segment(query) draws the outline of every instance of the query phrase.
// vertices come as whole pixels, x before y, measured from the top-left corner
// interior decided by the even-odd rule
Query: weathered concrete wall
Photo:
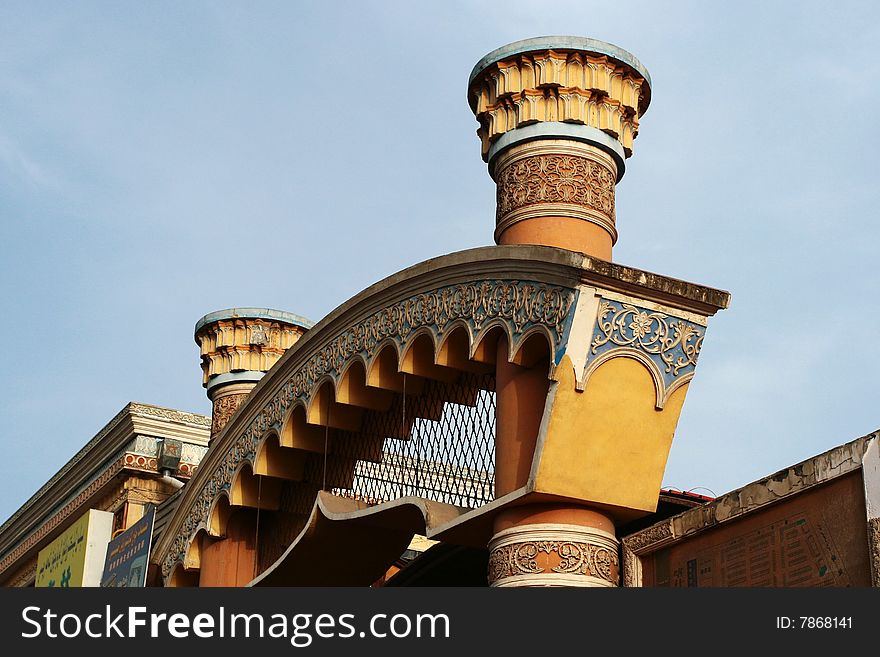
[[[869,548],[872,570],[872,585],[875,587],[880,587],[880,518],[875,518],[868,521],[868,536]]]
[[[825,484],[808,489],[777,504],[768,505],[730,523],[716,524],[710,528],[682,539],[642,558],[643,586],[759,586],[780,587],[803,586],[870,586],[871,570],[865,534],[865,505],[860,471],[854,471]]]

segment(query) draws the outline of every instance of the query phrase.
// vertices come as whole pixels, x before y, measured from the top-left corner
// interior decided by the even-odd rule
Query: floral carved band
[[[615,216],[615,199],[616,167],[611,157],[596,149],[573,142],[552,145],[540,142],[532,142],[511,148],[493,163],[497,188],[496,236],[518,221],[543,216],[569,217],[594,223],[604,228],[616,241]]]
[[[488,571],[489,584],[496,587],[515,586],[597,586],[601,587],[618,586],[619,576],[618,540],[612,535],[599,529],[570,525],[541,524],[514,527],[498,533],[489,544],[490,553]]]

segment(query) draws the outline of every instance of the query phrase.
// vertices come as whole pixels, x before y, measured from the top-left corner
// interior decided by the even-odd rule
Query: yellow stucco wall
[[[583,392],[576,392],[574,370],[566,355],[557,370],[559,381],[555,393],[547,402],[552,405],[543,440],[536,455],[537,463],[535,485],[537,491],[588,501],[646,511],[654,511],[670,447],[688,385],[683,385],[670,396],[663,410],[655,409],[657,396],[654,382],[647,368],[635,359],[624,357],[614,358],[601,365],[591,376]]]

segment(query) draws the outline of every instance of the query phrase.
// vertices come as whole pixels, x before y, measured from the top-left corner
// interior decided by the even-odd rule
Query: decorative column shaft
[[[237,409],[262,377],[299,338],[312,326],[312,322],[295,314],[271,309],[247,308],[232,308],[211,313],[200,319],[195,326],[195,340],[200,348],[204,387],[213,404],[211,441],[219,434]]]
[[[494,523],[494,535],[488,545],[489,552],[488,581],[492,587],[526,587],[549,586],[582,587],[614,587],[619,585],[619,545],[611,519],[597,511],[569,505],[532,504],[507,510],[497,516]]]
[[[611,248],[617,237],[614,206],[617,166],[613,158],[603,151],[584,143],[570,140],[543,139],[536,141],[524,141],[508,147],[493,160],[493,169],[497,187],[497,200],[495,241],[499,244],[541,243],[586,251],[604,259],[611,259]]]
[[[234,413],[247,397],[256,384],[252,380],[216,386],[209,391],[208,395],[212,402],[212,412],[211,435],[212,440],[226,425]]]
[[[498,245],[533,244],[558,247],[610,261],[617,236],[614,188],[623,175],[639,126],[639,119],[650,103],[650,77],[639,61],[629,53],[608,43],[581,37],[542,37],[520,41],[497,49],[478,61],[469,78],[468,99],[479,125],[482,156],[497,187],[495,240]],[[574,496],[571,502],[551,506],[537,502],[502,511],[494,519],[494,535],[490,543],[489,581],[492,586],[618,586],[618,544],[612,519]],[[549,415],[571,414],[583,398],[568,399],[565,387],[548,395],[547,368],[528,368],[508,362],[506,344],[500,341],[497,361],[496,496],[512,495],[534,484],[534,461],[540,434],[546,436],[551,425],[545,426],[550,396],[562,407]],[[572,367],[566,360],[559,367]]]
[[[615,185],[624,174],[624,160],[632,154],[633,141],[638,133],[640,116],[646,111],[650,100],[650,76],[633,55],[611,44],[583,37],[543,37],[516,42],[489,53],[477,63],[469,79],[469,103],[478,121],[482,155],[497,186],[497,205],[495,239],[497,244],[540,244],[580,251],[609,261],[617,236],[614,202]]]

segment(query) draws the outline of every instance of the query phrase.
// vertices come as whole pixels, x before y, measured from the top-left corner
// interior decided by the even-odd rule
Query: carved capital
[[[601,131],[619,141],[628,157],[639,128],[639,118],[646,110],[650,100],[650,84],[646,78],[647,72],[633,56],[612,45],[589,39],[546,37],[510,44],[497,50],[483,58],[473,73],[469,88],[469,102],[479,124],[478,134],[481,140],[483,158],[487,158],[492,143],[507,132],[536,123],[549,122],[562,122],[587,126]]]
[[[618,540],[611,534],[597,529],[573,525],[551,524],[537,524],[514,527],[497,533],[489,543],[488,581],[494,587],[551,586],[593,587],[610,587],[619,585],[619,569]]]
[[[196,328],[195,339],[200,348],[201,364],[203,375],[203,385],[208,388],[216,377],[238,372],[267,372],[278,360],[306,331],[309,324],[301,318],[278,311],[251,309],[231,309],[210,314],[199,320]]]

